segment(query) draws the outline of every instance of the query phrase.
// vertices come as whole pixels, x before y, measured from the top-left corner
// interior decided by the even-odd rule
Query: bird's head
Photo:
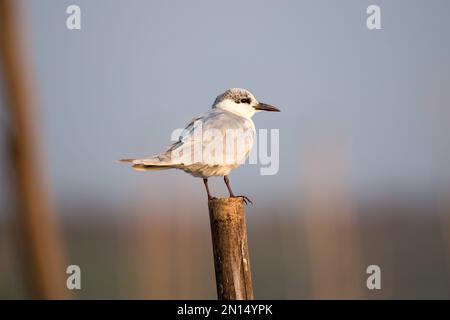
[[[247,90],[238,88],[232,88],[234,89],[229,89],[217,97],[213,105],[213,109],[214,108],[222,109],[233,113],[246,118],[251,118],[256,112],[261,111],[266,111],[279,112],[280,110],[270,105],[264,103],[260,103],[254,96],[254,95]]]

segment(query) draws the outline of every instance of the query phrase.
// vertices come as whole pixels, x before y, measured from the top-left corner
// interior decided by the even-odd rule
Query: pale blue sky
[[[263,205],[283,199],[283,192],[300,192],[309,169],[304,163],[305,154],[335,146],[337,156],[345,159],[349,187],[362,193],[374,193],[388,186],[411,191],[430,190],[441,183],[449,181],[448,159],[450,154],[448,141],[450,65],[450,2],[446,1],[171,1],[119,1],[115,0],[77,1],[27,0],[24,4],[31,43],[30,55],[34,64],[48,168],[57,197],[67,198],[73,195],[112,201],[122,201],[140,193],[158,198],[183,190],[200,199],[205,197],[202,183],[181,172],[134,173],[113,161],[121,157],[149,155],[161,151],[168,145],[171,132],[210,107],[216,95],[230,87],[248,88],[261,100],[278,106],[283,112],[276,114],[257,114],[254,119],[257,128],[280,128],[280,172],[274,176],[260,176],[258,166],[244,166],[230,176],[236,192],[246,194]],[[70,31],[65,28],[66,6],[77,3],[82,9],[82,31]],[[382,10],[382,31],[369,31],[366,27],[366,7],[375,2]],[[216,182],[212,185],[216,193],[224,194],[224,186]]]

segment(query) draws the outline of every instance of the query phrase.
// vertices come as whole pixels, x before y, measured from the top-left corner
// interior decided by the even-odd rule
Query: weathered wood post
[[[213,248],[217,291],[218,300],[251,300],[254,298],[250,265],[250,261],[247,238],[247,234],[244,205],[242,198],[219,198],[208,201]]]

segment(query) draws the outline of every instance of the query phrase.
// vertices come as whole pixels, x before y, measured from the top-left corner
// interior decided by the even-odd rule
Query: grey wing
[[[244,162],[248,155],[252,145],[254,136],[252,122],[248,123],[243,119],[223,112],[215,111],[210,111],[204,115],[195,119],[187,126],[179,140],[168,149],[166,155],[171,158],[173,163],[177,163],[185,165],[191,165],[197,163],[207,164],[212,166],[226,163],[233,164]],[[229,139],[227,129],[240,129],[244,131],[250,128],[250,137],[241,143],[236,142],[230,146],[226,143],[224,139]],[[241,137],[243,135],[238,132]]]
[[[165,158],[170,158],[172,163],[184,166],[190,165],[196,163],[202,162],[203,156],[203,149],[209,144],[211,139],[204,135],[205,128],[208,128],[211,118],[215,116],[213,112],[208,112],[203,115],[195,118],[189,123],[183,131],[178,140],[169,147],[164,154]]]
[[[177,141],[171,145],[169,147],[167,150],[160,154],[140,159],[129,159],[130,161],[136,165],[160,165],[162,164],[168,166],[176,166],[180,164],[180,160],[173,156],[176,150],[182,148],[184,143],[193,132],[197,123],[204,117],[202,116],[193,119],[185,128]],[[127,160],[126,158],[124,162]]]
[[[184,129],[180,136],[178,140],[171,145],[165,152],[167,154],[171,153],[174,150],[182,146],[185,141],[191,136],[192,136],[194,131],[199,125],[199,121],[203,121],[204,115],[193,118]]]

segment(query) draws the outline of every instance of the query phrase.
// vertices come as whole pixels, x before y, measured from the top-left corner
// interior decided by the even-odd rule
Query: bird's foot
[[[236,196],[233,195],[229,197],[234,198],[242,198],[243,201],[247,206],[249,202],[251,204],[253,205],[253,203],[248,197],[244,195],[240,195]]]
[[[209,196],[208,197],[208,201],[217,200],[217,197]]]

